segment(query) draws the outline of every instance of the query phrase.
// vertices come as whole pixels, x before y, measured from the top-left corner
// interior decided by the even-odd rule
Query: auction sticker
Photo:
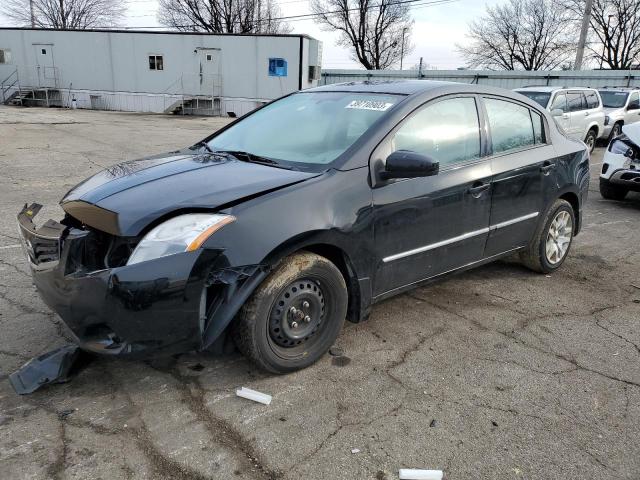
[[[371,110],[376,111],[385,111],[391,107],[393,103],[371,100],[353,100],[344,108],[351,109]]]

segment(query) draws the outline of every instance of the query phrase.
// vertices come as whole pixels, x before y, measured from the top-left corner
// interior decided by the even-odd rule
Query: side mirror
[[[554,109],[551,111],[551,115],[554,117],[560,117],[564,115],[564,111],[561,109]]]
[[[627,108],[628,111],[632,110],[636,110],[640,109],[640,104],[630,104]]]
[[[429,156],[406,150],[399,150],[392,153],[387,157],[384,171],[380,172],[381,178],[385,180],[396,178],[408,178],[423,177],[437,175],[439,171],[439,163]]]

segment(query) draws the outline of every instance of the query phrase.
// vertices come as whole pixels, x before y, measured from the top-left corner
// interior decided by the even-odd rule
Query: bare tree
[[[32,25],[37,27],[61,29],[84,29],[103,26],[112,26],[122,19],[126,9],[125,0],[32,0],[33,20],[31,17],[30,0],[6,0],[4,13],[7,17],[21,25],[28,26]]]
[[[311,0],[311,9],[325,29],[340,31],[339,44],[353,49],[353,59],[361,64],[368,70],[388,68],[400,61],[402,54],[406,55],[412,49],[409,41],[413,21],[410,16],[409,5],[398,0]]]
[[[640,0],[593,0],[590,22],[590,40],[587,45],[590,52],[590,58],[600,65],[618,70],[624,70],[637,66],[640,62]],[[585,6],[584,0],[568,0],[565,5],[575,13],[575,20],[578,21],[582,16]]]
[[[158,19],[161,24],[183,31],[201,31],[215,33],[287,33],[292,29],[282,20],[280,10],[274,0],[160,0],[158,15]]]
[[[504,4],[487,8],[486,16],[470,23],[468,36],[470,40],[469,45],[457,45],[457,49],[465,58],[469,67],[474,68],[480,67],[491,69],[515,70],[520,69],[529,70],[556,69],[568,62],[575,53],[575,41],[572,29],[567,27],[570,16],[565,8],[553,0],[510,0]]]

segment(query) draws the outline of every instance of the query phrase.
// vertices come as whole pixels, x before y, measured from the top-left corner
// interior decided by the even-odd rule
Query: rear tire
[[[555,271],[563,264],[569,253],[575,229],[575,213],[570,203],[562,199],[557,199],[546,213],[544,219],[540,222],[528,247],[520,253],[520,260],[527,268],[540,273],[550,273]]]
[[[615,200],[619,201],[624,200],[628,192],[626,188],[613,184],[606,179],[600,178],[599,188],[601,196],[606,199],[611,200]]]
[[[587,146],[589,148],[589,152],[592,153],[594,150],[596,145],[597,135],[595,129],[590,129],[585,138],[584,142]]]
[[[259,367],[273,373],[282,374],[302,369],[314,363],[326,353],[338,336],[346,317],[348,297],[345,281],[339,269],[326,258],[309,252],[300,252],[286,258],[260,285],[241,309],[232,328],[232,337],[239,350]]]

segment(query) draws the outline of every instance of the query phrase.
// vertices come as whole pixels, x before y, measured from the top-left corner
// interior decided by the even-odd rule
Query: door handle
[[[589,116],[591,114],[589,112],[585,112],[585,116]]]
[[[479,198],[482,194],[482,193],[490,188],[490,184],[488,183],[478,182],[474,182],[471,187],[467,190],[474,198]]]
[[[556,164],[553,164],[547,161],[540,167],[540,172],[541,172],[546,175],[548,175],[550,172],[556,168]]]
[[[562,115],[562,118],[565,119],[569,119],[569,115],[565,113],[565,114]]]

